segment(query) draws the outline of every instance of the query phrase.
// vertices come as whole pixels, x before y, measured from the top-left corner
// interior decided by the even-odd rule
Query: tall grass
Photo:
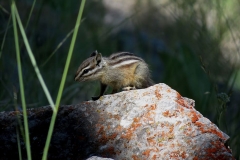
[[[77,35],[81,20],[83,11],[85,4],[85,0],[82,0],[81,3],[77,19],[73,34],[72,40],[70,46],[67,58],[64,70],[60,85],[57,97],[56,104],[55,109],[56,107],[56,111],[54,114],[53,112],[52,118],[50,124],[50,125],[46,142],[44,149],[43,158],[42,158],[43,160],[47,159],[47,155],[53,131],[55,122],[56,120],[57,114],[57,110],[58,111],[61,99],[64,87],[70,63],[73,51],[76,40]]]
[[[85,4],[85,0],[82,0],[77,18],[76,24],[74,30],[72,39],[66,62],[59,89],[56,101],[56,106],[54,103],[46,85],[43,79],[38,67],[33,53],[31,49],[21,20],[16,7],[15,1],[12,1],[11,8],[12,17],[13,23],[14,34],[15,40],[16,52],[18,67],[19,81],[21,94],[21,98],[23,111],[25,135],[26,144],[27,152],[27,159],[31,160],[31,153],[29,133],[28,126],[27,110],[25,98],[24,87],[20,54],[19,42],[17,25],[16,20],[18,23],[18,25],[23,38],[24,43],[26,47],[27,51],[39,81],[41,84],[46,96],[53,111],[52,119],[51,120],[44,150],[42,160],[46,160],[52,135],[57,114],[65,83],[73,51],[78,31],[80,24],[83,11]],[[35,2],[34,0],[30,14],[31,15]],[[18,137],[18,146],[20,146],[19,143],[20,143],[19,138],[19,134],[17,131]],[[25,28],[27,28],[28,23],[31,16],[30,15],[27,24]],[[19,154],[21,160],[21,151]],[[19,151],[21,150],[20,148]]]
[[[79,84],[73,81],[73,76],[80,62],[87,57],[89,53],[96,49],[106,56],[113,52],[120,51],[128,51],[133,52],[145,59],[151,68],[154,81],[165,83],[185,96],[194,99],[196,103],[196,109],[216,124],[231,137],[229,144],[235,156],[239,157],[240,133],[240,114],[238,101],[239,91],[240,82],[238,73],[240,68],[232,62],[240,57],[238,42],[240,20],[238,16],[240,6],[240,2],[223,0],[213,1],[203,0],[191,1],[177,0],[157,1],[153,0],[141,1],[137,0],[132,12],[117,23],[109,24],[104,22],[111,15],[101,1],[84,1],[85,20],[79,31],[80,37],[75,36],[80,23],[76,22],[74,29],[75,16],[79,19],[83,1],[80,8],[76,7],[77,0],[68,1],[60,0],[38,1],[34,0],[30,6],[28,1],[15,2],[25,4],[17,6],[20,13],[14,8],[14,18],[10,15],[5,6],[0,5],[0,12],[10,19],[6,20],[0,16],[1,41],[0,58],[0,102],[1,110],[10,110],[14,108],[11,87],[16,86],[16,93],[20,85],[20,94],[30,95],[25,100],[26,107],[38,107],[50,104],[53,110],[53,114],[48,137],[44,150],[44,158],[46,158],[57,113],[60,102],[66,104],[73,104],[88,99],[96,92],[97,88],[93,83]],[[14,80],[18,77],[19,67],[15,65],[16,49],[12,47],[12,38],[17,36],[21,34],[17,39],[21,45],[18,48],[21,60],[25,62],[21,64],[24,87]],[[75,39],[80,45],[75,45],[75,54],[72,55]],[[226,46],[231,46],[229,50],[222,50]],[[72,41],[67,39],[73,35]],[[17,20],[14,27],[13,19]],[[24,135],[23,130],[18,133]],[[202,56],[202,61],[197,57]],[[15,29],[17,24],[19,30]],[[34,92],[32,86],[36,87]],[[236,57],[231,59],[228,57]]]
[[[15,3],[13,0],[11,6],[11,11],[13,23],[14,35],[16,51],[16,53],[18,68],[19,80],[21,96],[23,112],[24,122],[25,136],[25,140],[27,151],[27,156],[29,160],[31,160],[31,154],[30,143],[29,132],[28,125],[27,110],[25,98],[24,86],[22,73],[22,69],[20,55],[19,42],[16,19],[16,8]]]

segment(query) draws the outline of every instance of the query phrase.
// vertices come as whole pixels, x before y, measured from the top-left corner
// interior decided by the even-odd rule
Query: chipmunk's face
[[[75,81],[83,82],[84,81],[91,81],[100,79],[103,73],[102,69],[104,66],[103,59],[101,53],[97,53],[97,51],[94,51],[89,58],[82,62],[82,63],[79,67],[75,76]]]

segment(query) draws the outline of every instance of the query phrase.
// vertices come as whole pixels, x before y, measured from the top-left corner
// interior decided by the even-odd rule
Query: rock
[[[116,159],[213,159],[234,159],[226,143],[229,138],[226,134],[219,130],[217,126],[199,113],[194,107],[194,101],[190,99],[182,97],[179,93],[164,84],[157,84],[149,88],[122,92],[116,94],[103,96],[97,101],[89,101],[73,106],[61,106],[58,115],[49,153],[49,159],[85,159],[92,156],[106,157]],[[28,110],[31,143],[32,149],[37,157],[32,159],[39,159],[43,148],[48,127],[51,115],[51,107],[44,107],[42,108]],[[16,120],[15,119],[16,112],[4,112],[0,114],[0,149],[5,159],[18,158],[15,129]],[[13,153],[16,153],[14,158]]]
[[[85,160],[114,160],[110,158],[105,158],[94,156],[91,157]]]

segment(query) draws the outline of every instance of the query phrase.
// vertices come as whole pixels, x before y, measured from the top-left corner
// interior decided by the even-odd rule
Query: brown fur
[[[154,83],[153,82],[150,77],[150,72],[146,63],[140,58],[136,56],[131,53],[126,52],[122,52],[113,54],[108,58],[103,58],[100,53],[95,52],[97,53],[93,56],[84,61],[80,66],[78,70],[76,75],[75,80],[82,81],[98,80],[101,82],[102,86],[107,86],[105,85],[112,87],[114,91],[130,86],[137,89],[141,88],[145,88],[150,86]],[[89,73],[83,74],[79,74],[84,72],[83,71],[83,70],[88,67],[90,69]],[[122,66],[115,66],[119,64],[122,64]],[[131,64],[123,64],[127,62]],[[99,62],[99,64],[96,63]]]

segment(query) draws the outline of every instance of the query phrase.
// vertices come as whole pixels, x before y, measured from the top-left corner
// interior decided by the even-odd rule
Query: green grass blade
[[[65,83],[67,74],[71,59],[75,43],[78,31],[79,25],[80,27],[81,19],[82,15],[85,4],[85,0],[82,0],[81,3],[77,19],[71,43],[66,62],[62,78],[58,93],[56,103],[56,107],[55,105],[56,111],[58,111],[59,106]],[[45,160],[47,159],[47,154],[48,152],[51,139],[57,115],[57,112],[56,112],[54,113],[53,113],[50,125],[46,142],[44,149],[44,151],[42,159]]]
[[[47,64],[52,57],[58,50],[65,42],[72,34],[74,30],[73,28],[65,37],[57,46],[55,49],[50,55],[47,59],[41,66],[42,67]],[[82,19],[81,22],[82,23],[85,19]]]
[[[21,20],[16,7],[15,8],[15,13],[17,21],[18,22],[20,31],[22,35],[23,39],[24,42],[29,56],[35,71],[37,75],[39,81],[49,102],[51,107],[52,107],[53,112],[56,112],[56,110],[54,106],[55,106],[51,96],[45,83],[39,70],[34,56],[31,49],[25,33]]]
[[[9,12],[3,7],[1,6],[3,5],[0,5],[0,9],[7,14],[9,14]]]
[[[47,65],[47,63],[58,50],[63,44],[71,35],[73,33],[74,29],[72,29],[66,36],[58,45],[54,51],[52,53],[47,59],[41,66],[42,68],[46,63]]]
[[[16,2],[12,1],[11,8],[13,24],[14,35],[16,51],[17,60],[18,68],[19,81],[21,97],[23,113],[24,125],[26,142],[25,141],[27,152],[27,154],[28,160],[31,160],[31,155],[30,142],[28,125],[27,112],[25,98],[24,91],[24,87],[22,73],[21,64],[20,53],[18,37],[17,27],[15,13],[15,3]]]
[[[19,116],[20,113],[18,109],[17,98],[17,92],[15,87],[13,87],[13,94],[14,98],[13,98],[15,110],[16,112],[16,117],[18,124],[18,129],[19,127],[18,132],[18,134],[20,129],[20,132],[23,138],[24,142],[26,142],[25,133],[24,132],[24,128],[20,119],[20,114]]]
[[[17,141],[18,146],[19,160],[22,160],[22,154],[21,149],[20,138],[18,128],[16,127]]]
[[[34,0],[29,14],[27,22],[25,27],[25,31],[27,29],[29,22],[31,18],[32,13],[36,3],[36,0]]]
[[[17,142],[18,146],[19,160],[22,160],[22,154],[21,147],[20,134],[21,133],[22,136],[24,140],[25,143],[26,141],[24,132],[24,128],[20,119],[20,114],[19,116],[20,112],[18,111],[17,96],[17,92],[15,87],[13,87],[13,97],[15,98],[13,98],[15,110],[16,112],[16,117],[18,122],[18,126],[16,126]],[[19,130],[20,132],[19,134]]]
[[[7,25],[6,31],[5,31],[2,43],[0,51],[0,60],[1,58],[1,57],[3,49],[5,42],[5,41],[7,34],[9,27],[10,29],[9,25],[10,27],[11,16],[12,15],[10,15]]]

